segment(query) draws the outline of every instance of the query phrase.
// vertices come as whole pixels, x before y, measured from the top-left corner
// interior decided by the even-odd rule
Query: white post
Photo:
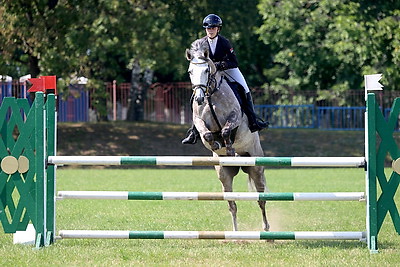
[[[113,83],[113,120],[116,121],[117,119],[117,107],[116,94],[117,96],[116,91],[116,80],[114,80]]]

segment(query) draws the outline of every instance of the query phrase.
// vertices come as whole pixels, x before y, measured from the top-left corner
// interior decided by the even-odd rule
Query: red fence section
[[[107,112],[109,120],[126,120],[129,106],[129,97],[131,85],[130,83],[123,83],[117,84],[115,80],[112,82],[106,83],[107,101],[106,100],[107,106]]]
[[[154,84],[147,90],[147,94],[144,103],[144,119],[149,121],[166,122],[176,123],[179,124],[190,123],[192,115],[190,102],[190,98],[192,93],[191,84],[187,82],[180,82],[176,83],[163,83],[165,84],[158,83]]]
[[[165,122],[181,124],[186,124],[191,123],[192,117],[190,99],[192,92],[190,82],[178,82],[174,83],[155,83],[145,90],[145,94],[141,100],[143,103],[143,117],[145,121]],[[116,81],[106,83],[107,101],[106,99],[107,113],[107,118],[110,120],[126,120],[129,107],[130,101],[137,101],[134,98],[130,99],[130,93],[139,93],[131,91],[131,83],[123,83],[117,84]],[[142,87],[138,90],[144,90]],[[95,101],[93,98],[91,102]]]

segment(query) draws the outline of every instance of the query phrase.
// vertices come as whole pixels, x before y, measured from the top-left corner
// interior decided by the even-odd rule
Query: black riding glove
[[[215,62],[215,64],[217,71],[222,71],[227,69],[226,66],[225,62],[223,61],[219,62]]]

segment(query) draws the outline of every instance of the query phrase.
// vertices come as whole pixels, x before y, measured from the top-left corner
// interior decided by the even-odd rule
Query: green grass
[[[396,233],[388,216],[379,236],[380,253],[371,255],[365,243],[354,241],[276,241],[272,243],[263,241],[175,240],[59,240],[52,246],[39,250],[33,250],[31,246],[12,245],[12,235],[0,233],[0,266],[173,266],[340,266],[397,266],[400,253],[400,238]],[[226,201],[134,201],[112,200],[63,200],[57,202],[57,229],[117,230],[232,230],[231,220]],[[57,175],[57,190],[171,191],[220,192],[221,187],[213,169],[136,169],[132,170],[68,169],[59,168]],[[327,202],[268,202],[267,209],[272,231],[365,231],[365,202]],[[363,169],[269,169],[265,171],[270,192],[333,192],[337,191],[358,192],[365,190],[364,173]],[[257,202],[237,202],[239,230],[261,230],[261,217]],[[235,191],[247,192],[247,178],[242,172],[235,180]],[[399,196],[395,201],[399,203]]]

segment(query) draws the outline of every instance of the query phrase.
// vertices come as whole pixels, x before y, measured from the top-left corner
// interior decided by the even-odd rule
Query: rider
[[[218,71],[222,71],[226,74],[226,78],[233,82],[240,83],[239,90],[244,90],[245,95],[245,99],[242,99],[242,108],[248,118],[249,124],[249,128],[251,132],[256,132],[268,127],[268,123],[263,121],[256,116],[250,91],[244,77],[238,67],[238,62],[234,51],[228,39],[220,35],[219,35],[222,25],[222,20],[218,15],[210,14],[203,19],[203,29],[204,27],[207,35],[201,39],[209,43],[210,58],[214,63]],[[193,124],[192,127],[188,130],[187,137],[181,141],[184,144],[195,144],[199,137],[199,133]]]

